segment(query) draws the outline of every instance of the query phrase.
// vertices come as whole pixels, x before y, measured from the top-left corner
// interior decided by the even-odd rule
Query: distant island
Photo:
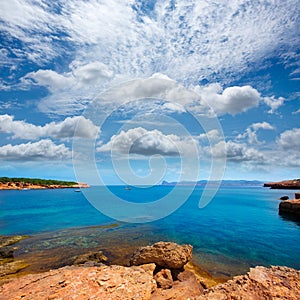
[[[226,186],[228,187],[233,186],[231,187],[237,186],[241,187],[242,186],[249,186],[247,187],[254,186],[262,186],[263,184],[263,182],[262,181],[254,180],[222,180],[221,182],[221,186]],[[173,186],[177,185],[182,186],[203,186],[203,187],[209,182],[213,184],[215,183],[219,183],[217,181],[213,181],[202,180],[195,182],[191,181],[171,182],[163,181],[161,184],[161,185],[166,186]]]
[[[19,190],[42,189],[49,189],[72,188],[87,188],[90,186],[87,184],[83,183],[79,183],[71,181],[53,180],[49,179],[29,178],[18,178],[0,177],[0,190]]]
[[[292,180],[286,180],[278,182],[268,182],[264,184],[264,187],[269,187],[272,189],[295,189],[300,190],[300,179],[294,179]]]

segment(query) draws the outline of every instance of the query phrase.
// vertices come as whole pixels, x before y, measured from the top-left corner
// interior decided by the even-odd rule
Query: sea
[[[222,186],[209,204],[199,209],[199,198],[203,192],[203,187],[196,186],[185,202],[176,211],[161,219],[149,222],[142,220],[138,223],[129,223],[108,217],[95,208],[86,198],[84,193],[69,189],[35,190],[12,190],[0,191],[0,235],[25,235],[29,237],[18,243],[15,257],[29,261],[28,272],[45,270],[70,264],[76,255],[95,249],[102,250],[111,263],[128,264],[130,253],[139,246],[148,245],[158,241],[169,241],[193,245],[193,262],[215,277],[226,278],[247,272],[250,267],[258,266],[283,265],[300,269],[300,222],[292,217],[279,215],[278,208],[281,196],[286,195],[293,199],[295,190],[273,190],[259,186]],[[174,187],[161,185],[149,188],[109,186],[111,193],[135,203],[152,201],[170,193]],[[96,186],[89,188],[89,192],[104,200],[109,204],[111,200],[104,187]],[[180,186],[174,197],[185,195],[185,189],[191,189],[186,186]]]

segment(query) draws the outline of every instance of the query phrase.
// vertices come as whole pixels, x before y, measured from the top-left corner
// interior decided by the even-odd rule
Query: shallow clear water
[[[20,251],[16,254],[21,256],[31,252],[52,249],[81,249],[93,248],[100,246],[116,258],[119,244],[124,248],[151,243],[162,239],[182,243],[189,243],[193,245],[194,261],[210,271],[214,275],[230,276],[244,272],[251,266],[260,265],[284,265],[300,269],[300,223],[291,220],[278,215],[279,196],[288,195],[291,199],[295,191],[271,190],[259,187],[222,187],[218,192],[213,201],[203,209],[198,208],[199,197],[202,192],[202,188],[198,186],[182,207],[168,217],[154,222],[143,224],[130,224],[118,222],[105,216],[97,210],[87,201],[82,193],[75,193],[73,189],[14,191],[0,191],[0,234],[16,235],[14,234],[30,235],[34,237],[20,243]],[[152,201],[171,191],[173,187],[159,186],[148,189],[133,188],[129,191],[119,186],[112,186],[111,191],[133,202],[143,202]],[[101,196],[103,192],[103,187],[91,187],[90,192]],[[111,228],[98,226],[112,223],[119,223]],[[182,194],[187,187],[180,187],[178,198]]]

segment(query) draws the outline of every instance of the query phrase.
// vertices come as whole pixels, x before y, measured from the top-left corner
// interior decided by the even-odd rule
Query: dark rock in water
[[[26,236],[0,236],[0,248],[8,246],[15,244],[20,241],[26,238],[29,238]]]
[[[175,243],[169,242],[159,242],[150,246],[142,247],[135,251],[130,261],[131,265],[139,265],[151,263],[155,263],[158,266],[166,268],[175,269],[181,269],[184,265],[188,263],[192,256],[192,251],[193,247],[190,245],[179,245]]]
[[[14,256],[13,257],[13,252],[14,250],[12,248],[8,247],[1,247],[0,250],[0,259],[9,258],[13,258]]]
[[[280,200],[288,200],[290,198],[287,196],[284,196],[280,197]]]
[[[23,236],[0,236],[0,277],[4,277],[4,276],[17,273],[21,270],[29,266],[28,265],[28,264],[21,260],[15,261],[14,260],[14,251],[18,249],[19,248],[13,245],[27,237]]]
[[[300,199],[300,193],[295,193],[295,199]]]
[[[91,252],[86,253],[77,257],[78,258],[74,261],[74,265],[77,265],[89,263],[93,262],[94,265],[99,263],[100,264],[107,262],[107,257],[100,251],[95,252],[91,251]]]
[[[279,212],[280,214],[285,213],[294,215],[299,217],[300,220],[300,199],[295,199],[297,200],[290,200],[282,201],[279,205]]]
[[[5,276],[18,273],[20,270],[24,269],[29,266],[28,265],[27,263],[21,260],[16,260],[18,261],[11,261],[0,264],[0,278]]]

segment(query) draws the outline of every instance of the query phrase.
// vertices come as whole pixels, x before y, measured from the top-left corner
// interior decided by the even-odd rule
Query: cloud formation
[[[260,99],[260,94],[257,90],[250,86],[237,86],[229,87],[223,90],[222,86],[218,83],[214,83],[207,86],[195,88],[200,94],[203,100],[210,105],[217,114],[220,115],[228,113],[233,115],[244,112],[251,108],[258,106]]]
[[[299,154],[300,144],[300,128],[292,128],[294,129],[284,131],[284,132],[280,134],[279,138],[277,140],[277,144],[282,148],[286,150],[294,150],[298,152]]]
[[[193,83],[201,78],[221,74],[225,77],[229,73],[243,70],[249,65],[269,56],[281,46],[289,45],[296,42],[298,25],[293,16],[300,14],[296,0],[272,3],[267,1],[255,2],[241,0],[227,1],[191,1],[177,0],[176,3],[164,0],[154,1],[149,5],[141,1],[123,1],[95,0],[81,1],[69,0],[57,2],[39,1],[1,1],[1,19],[4,32],[23,43],[23,50],[12,49],[13,54],[22,59],[26,58],[41,64],[52,59],[67,54],[72,55],[76,46],[76,55],[87,62],[98,61],[103,62],[110,61],[109,67],[114,73],[140,76],[164,71],[169,76],[174,75],[176,80],[180,78],[189,78]]]
[[[212,147],[211,151],[211,155],[216,158],[222,158],[226,155],[227,161],[234,162],[245,162],[264,163],[266,158],[265,158],[264,154],[260,152],[254,148],[249,147],[247,144],[243,143],[238,143],[231,141],[226,141],[228,142],[221,141]]]
[[[195,149],[197,149],[197,145],[194,139],[190,137],[180,137],[176,135],[172,134],[168,135],[164,135],[161,131],[157,130],[151,130],[149,131],[141,127],[130,129],[127,131],[122,131],[118,134],[111,137],[110,141],[108,143],[97,148],[97,152],[103,152],[112,151],[113,153],[126,154],[130,153],[133,154],[137,154],[145,156],[149,156],[153,155],[158,154],[165,156],[175,156],[188,155],[192,156],[195,155]]]
[[[60,122],[52,122],[47,124],[43,126],[37,126],[33,124],[22,121],[18,121],[14,120],[14,116],[6,115],[0,115],[0,132],[8,134],[12,134],[12,137],[21,139],[30,140],[34,140],[45,137],[56,139],[73,138],[74,136],[84,138],[94,138],[98,131],[98,127],[93,124],[90,120],[85,118],[81,116],[69,117],[64,120]],[[75,132],[76,125],[79,124],[79,125]]]
[[[37,142],[31,142],[17,145],[13,145],[9,144],[0,147],[0,160],[13,161],[27,161],[50,160],[63,160],[71,158],[71,151],[63,144],[57,145],[50,140],[46,139],[47,140],[41,140]]]
[[[239,134],[237,137],[237,139],[241,139],[246,138],[248,139],[249,144],[263,144],[264,142],[259,141],[257,136],[257,132],[259,129],[268,130],[274,130],[274,127],[270,124],[269,123],[264,121],[265,122],[254,123],[247,128],[243,134]]]
[[[264,97],[263,100],[266,105],[270,107],[270,110],[267,112],[271,114],[275,113],[276,110],[284,104],[285,98],[281,97],[280,96],[277,100],[274,95],[270,97]]]

